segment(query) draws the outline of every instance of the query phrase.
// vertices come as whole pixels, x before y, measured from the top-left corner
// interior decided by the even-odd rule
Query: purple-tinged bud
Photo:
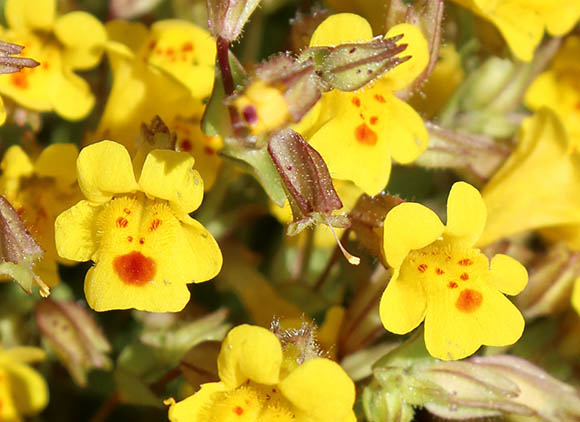
[[[54,350],[63,364],[68,370],[73,379],[78,385],[83,386],[87,384],[87,371],[92,368],[107,369],[111,368],[111,361],[105,354],[111,351],[110,345],[93,319],[90,313],[83,307],[73,302],[46,299],[39,302],[35,311],[35,319],[42,334]]]
[[[234,41],[238,38],[250,16],[259,4],[261,0],[207,0],[208,21],[208,25],[210,29],[215,36],[219,36],[230,42]]]

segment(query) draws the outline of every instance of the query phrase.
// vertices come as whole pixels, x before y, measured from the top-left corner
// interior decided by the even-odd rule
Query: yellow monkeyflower
[[[574,284],[571,300],[572,305],[576,311],[580,314],[580,278],[577,278]]]
[[[57,262],[70,264],[70,261],[61,259],[57,254],[54,239],[54,221],[60,213],[76,203],[81,197],[76,180],[76,161],[78,154],[78,148],[73,144],[53,144],[44,149],[34,162],[19,146],[15,145],[7,149],[0,165],[2,172],[0,179],[0,194],[4,195],[16,210],[31,233],[45,252],[43,256],[34,268],[35,272],[46,286],[41,286],[44,294],[48,294],[46,287],[55,286],[59,281]]]
[[[218,359],[218,370],[221,382],[203,384],[197,393],[177,403],[172,398],[165,402],[170,405],[169,418],[170,422],[202,422],[211,421],[268,422],[272,421],[285,422],[352,422],[357,421],[352,408],[355,398],[355,390],[354,383],[337,363],[325,358],[317,357],[301,362],[297,359],[291,347],[284,350],[279,340],[272,332],[257,326],[241,325],[231,330],[224,341]]]
[[[45,354],[43,350],[32,347],[16,347],[9,349],[0,349],[0,419],[4,422],[18,422],[24,420],[23,416],[29,416],[37,414],[45,408],[48,402],[49,396],[47,384],[41,375],[27,364],[45,359]]]
[[[372,84],[354,92],[333,91],[323,94],[319,120],[323,125],[310,136],[309,142],[322,156],[333,178],[352,181],[370,195],[376,195],[385,187],[389,179],[392,159],[404,164],[412,162],[427,146],[428,135],[422,119],[412,107],[395,96],[394,92],[403,88],[413,81],[425,68],[429,60],[427,43],[419,29],[409,24],[400,24],[391,28],[384,37],[403,36],[400,42],[408,45],[401,56],[412,56],[409,60],[393,68]],[[311,39],[310,46],[330,46],[347,43],[371,41],[372,35],[371,27],[365,19],[353,14],[344,13],[330,16],[318,26]]]
[[[531,61],[536,47],[541,43],[545,28],[550,35],[559,36],[563,35],[570,31],[578,21],[580,17],[580,1],[559,0],[452,0],[457,3],[489,21],[498,29],[506,41],[514,55],[521,61]]]
[[[79,155],[77,166],[79,185],[86,198],[59,215],[55,223],[55,236],[57,251],[62,257],[76,261],[92,260],[97,264],[87,272],[85,283],[85,295],[90,306],[97,311],[132,308],[157,312],[173,312],[182,310],[190,298],[187,283],[198,283],[213,278],[221,269],[222,259],[219,247],[209,232],[188,214],[200,206],[203,194],[203,183],[197,171],[193,170],[194,159],[187,153],[164,150],[153,150],[146,158],[137,182],[128,151],[121,145],[111,141],[103,141],[84,148]]]
[[[56,14],[56,0],[6,0],[4,10],[8,28],[3,34],[3,40],[25,46],[26,55],[42,64],[34,68],[26,68],[18,72],[0,78],[0,92],[24,107],[39,111],[54,111],[66,119],[75,120],[84,118],[91,110],[94,104],[94,97],[86,81],[77,75],[73,71],[90,69],[97,65],[100,60],[106,38],[106,33],[101,23],[90,14],[80,11],[76,11],[60,16]]]
[[[545,229],[544,233],[565,241],[571,249],[580,250],[580,244],[580,155],[575,151],[576,143],[572,142],[557,115],[549,108],[541,108],[532,117],[525,119],[519,131],[517,147],[503,165],[494,175],[481,192],[488,211],[488,222],[477,244],[483,246],[505,237],[530,230]]]
[[[549,107],[556,113],[564,125],[576,150],[580,150],[580,85],[578,81],[580,77],[580,36],[570,36],[565,40],[563,45],[556,55],[549,70],[540,74],[532,84],[526,93],[524,101],[526,105],[533,110],[537,110],[541,107]]]
[[[523,332],[524,320],[518,309],[501,293],[516,295],[527,285],[527,271],[521,264],[507,255],[496,254],[491,261],[474,246],[482,232],[486,221],[486,209],[479,192],[468,183],[458,182],[451,189],[447,204],[447,225],[443,225],[435,213],[418,203],[403,203],[395,207],[388,213],[384,222],[384,251],[387,262],[395,271],[381,299],[380,306],[380,317],[386,329],[397,334],[404,334],[413,330],[425,319],[425,342],[431,356],[445,360],[460,359],[472,354],[482,345],[503,346],[515,343]]]

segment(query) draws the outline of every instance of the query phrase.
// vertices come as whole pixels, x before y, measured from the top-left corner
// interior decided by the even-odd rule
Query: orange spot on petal
[[[29,85],[28,80],[26,73],[23,73],[26,71],[21,71],[19,72],[13,73],[10,75],[11,81],[12,84],[18,88],[23,89],[27,89]]]
[[[239,406],[236,406],[233,410],[233,412],[239,416],[241,416],[244,412],[243,408]]]
[[[210,155],[214,155],[215,153],[215,151],[211,148],[208,146],[204,146],[204,148],[203,149],[205,154]]]
[[[422,273],[423,273],[427,270],[428,266],[425,264],[420,264],[417,268],[418,271]]]
[[[139,242],[142,246],[145,242],[144,238],[140,238],[139,241]]]
[[[475,290],[469,289],[465,289],[461,291],[461,292],[455,304],[456,308],[461,312],[470,313],[475,311],[482,305],[483,297],[481,293]]]
[[[162,223],[163,222],[159,219],[154,219],[151,224],[149,228],[149,231],[153,231],[157,229]]]
[[[378,117],[376,116],[372,116],[370,119],[370,124],[375,126],[378,121]]]
[[[352,100],[352,104],[356,106],[356,107],[360,107],[361,103],[360,99],[357,97],[353,97]]]
[[[436,270],[436,274],[440,275],[444,274],[444,272],[441,268],[437,268]]]
[[[152,259],[143,255],[139,251],[134,251],[127,254],[116,257],[113,261],[113,267],[115,272],[123,282],[127,284],[141,286],[153,279],[156,272],[156,262]]]
[[[458,264],[462,266],[469,266],[473,264],[473,261],[470,259],[466,258],[459,261]]]
[[[190,42],[186,42],[182,47],[182,51],[192,51],[193,49],[194,48],[192,43]]]
[[[127,238],[128,242],[132,242],[133,241],[133,237],[132,236],[128,236]]]
[[[128,220],[123,217],[119,217],[116,221],[117,228],[118,227],[123,228],[127,227],[128,223]]]
[[[374,146],[377,142],[378,138],[375,132],[371,129],[364,123],[360,124],[355,130],[355,137],[358,142],[365,145]]]
[[[464,273],[460,275],[461,280],[464,280],[465,281],[469,279],[469,275],[466,273]]]
[[[448,283],[448,287],[454,289],[452,288],[457,288],[458,286],[459,285],[455,282],[452,281]]]
[[[184,140],[180,142],[180,150],[183,151],[191,151],[192,149],[192,144],[190,140],[188,139],[184,139]]]
[[[375,100],[380,103],[384,103],[386,102],[385,98],[381,95],[379,94],[375,94],[374,97]]]

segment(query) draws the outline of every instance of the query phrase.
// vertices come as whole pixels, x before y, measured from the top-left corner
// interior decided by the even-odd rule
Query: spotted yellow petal
[[[218,369],[221,380],[229,390],[237,387],[249,379],[260,384],[272,385],[277,383],[279,379],[280,368],[282,363],[282,347],[277,337],[271,332],[265,328],[243,324],[233,328],[224,339],[218,359]]]
[[[355,397],[355,390],[354,383],[337,363],[328,359],[316,358],[306,362],[293,371],[284,379],[280,382],[279,387],[283,395],[303,414],[305,419],[321,422],[328,422],[343,421],[352,413]]]
[[[439,218],[435,213],[421,204],[408,202],[398,205],[391,210],[387,215],[384,222],[384,249],[387,262],[394,268],[399,267],[407,255],[411,250],[423,248],[433,242],[443,233],[444,227]]]
[[[101,58],[103,51],[107,35],[105,29],[99,20],[88,13],[80,11],[75,11],[59,17],[56,21],[54,29],[55,35],[58,39],[66,48],[63,52],[63,64],[68,67],[75,69],[88,69],[97,65]]]
[[[76,162],[79,152],[78,147],[74,144],[52,144],[45,148],[41,153],[35,163],[35,172],[41,177],[51,177],[56,179],[57,183],[64,188],[73,184],[77,180],[76,169]]]
[[[77,168],[79,184],[81,190],[88,200],[94,202],[101,203],[106,201],[116,194],[136,191],[139,187],[136,182],[130,157],[126,149],[121,145],[115,142],[109,141],[103,141],[83,148],[80,153],[77,162]]]
[[[146,157],[139,180],[140,187],[149,196],[168,200],[172,206],[184,214],[190,213],[200,206],[203,195],[203,182],[197,170],[193,170],[194,159],[190,154],[183,152],[177,152],[169,150],[154,150]]]
[[[461,359],[475,353],[481,345],[498,346],[504,346],[513,344],[520,338],[524,327],[524,320],[518,309],[504,296],[494,288],[483,282],[474,280],[467,288],[464,284],[458,288],[450,288],[446,286],[441,286],[436,297],[429,301],[425,319],[425,341],[427,349],[432,356],[444,360],[454,360]]]
[[[526,268],[520,263],[512,257],[502,254],[497,254],[492,259],[490,265],[490,274],[489,283],[497,289],[502,292],[509,295],[516,295],[524,289],[528,280],[528,276]]]
[[[465,182],[457,182],[452,187],[450,191],[447,203],[447,222],[445,230],[446,235],[450,235],[460,239],[471,247],[479,238],[484,228],[487,216],[487,211],[481,195],[477,189]]]
[[[95,228],[96,218],[100,210],[100,207],[92,205],[87,201],[83,200],[65,211],[58,216],[55,221],[55,238],[56,248],[59,255],[64,258],[76,261],[87,261],[91,259],[98,247],[97,238],[97,234]]]
[[[396,25],[389,29],[385,37],[388,38],[399,35],[403,35],[402,39],[397,42],[397,44],[407,44],[406,49],[398,56],[403,57],[410,56],[410,59],[389,70],[381,79],[388,83],[392,91],[395,91],[404,88],[417,78],[423,71],[426,67],[429,61],[429,48],[426,40],[419,28],[410,24],[404,23]]]
[[[385,328],[389,331],[398,334],[405,334],[411,331],[419,325],[424,319],[427,302],[427,298],[422,285],[412,278],[406,279],[401,278],[398,272],[395,272],[381,298],[379,309],[380,318]]]
[[[312,36],[310,42],[310,47],[331,46],[342,44],[357,42],[368,42],[373,36],[372,28],[366,19],[351,13],[341,13],[332,15],[319,24]]]
[[[200,390],[193,395],[181,401],[177,402],[173,399],[166,400],[165,403],[170,405],[168,416],[171,422],[203,422],[207,417],[207,409],[211,408],[214,401],[212,397],[217,393],[225,391],[225,387],[223,383],[219,382],[211,383],[202,384]]]

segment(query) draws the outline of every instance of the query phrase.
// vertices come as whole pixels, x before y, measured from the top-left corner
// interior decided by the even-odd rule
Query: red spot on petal
[[[133,241],[133,237],[132,236],[128,236],[127,238],[128,242],[132,242]]]
[[[180,150],[183,151],[191,151],[192,149],[192,144],[190,140],[189,139],[185,139],[180,142]]]
[[[143,255],[137,251],[133,251],[128,254],[116,257],[113,261],[113,268],[121,280],[127,284],[140,286],[152,280],[155,275],[156,269],[156,262],[152,259]]]
[[[49,70],[50,68],[50,63],[48,62],[43,62],[42,64],[42,68],[46,70]]]
[[[144,238],[140,238],[139,241],[139,242],[142,246],[145,242]]]
[[[193,51],[193,44],[190,42],[186,42],[182,47],[182,51],[186,52],[187,51]]]
[[[422,273],[423,273],[427,270],[428,266],[425,264],[420,264],[417,268],[418,271]]]
[[[215,153],[215,152],[212,148],[208,146],[204,146],[204,148],[203,149],[205,154],[210,155],[214,155]]]
[[[159,219],[154,219],[151,224],[149,228],[149,231],[153,231],[157,229],[162,223],[163,222]]]
[[[448,283],[448,287],[454,289],[452,288],[457,288],[458,286],[459,285],[455,282],[452,281]]]
[[[243,408],[239,406],[236,406],[233,410],[233,412],[239,416],[241,416],[244,412]]]
[[[129,208],[125,208],[124,207],[123,212],[128,215],[131,214],[131,210],[127,209]]]
[[[379,94],[375,94],[374,97],[375,100],[380,103],[384,103],[386,102],[385,98],[381,95]]]
[[[471,313],[478,309],[482,305],[483,297],[481,293],[475,290],[469,289],[465,289],[461,291],[461,292],[455,304],[456,308],[460,311],[467,313]]]
[[[465,281],[469,279],[469,275],[466,273],[464,273],[460,275],[461,280],[464,280]]]
[[[166,54],[170,56],[175,54],[175,50],[171,47],[170,47],[166,50]]]
[[[444,271],[440,268],[436,268],[435,273],[436,271],[436,274],[440,275],[444,274]]]
[[[151,40],[148,45],[148,49],[151,51],[153,51],[156,46],[157,42],[156,40]]]
[[[353,97],[352,100],[352,104],[356,106],[356,107],[360,107],[361,103],[360,99],[357,97]]]
[[[464,266],[469,266],[473,264],[473,261],[470,259],[466,258],[459,261],[458,262],[459,265]]]
[[[159,48],[158,49],[157,48],[155,52],[158,56],[159,55],[163,54],[163,50]]]
[[[360,124],[355,130],[355,137],[358,142],[362,144],[372,146],[376,144],[378,139],[376,133],[371,129],[364,123]]]
[[[27,75],[24,70],[19,72],[13,73],[10,75],[11,81],[12,84],[18,88],[23,89],[27,89],[29,85]]]
[[[117,228],[118,227],[123,228],[127,227],[128,223],[128,220],[123,217],[119,217],[116,221]]]
[[[370,124],[375,126],[378,121],[378,117],[376,116],[372,116],[370,119]]]

